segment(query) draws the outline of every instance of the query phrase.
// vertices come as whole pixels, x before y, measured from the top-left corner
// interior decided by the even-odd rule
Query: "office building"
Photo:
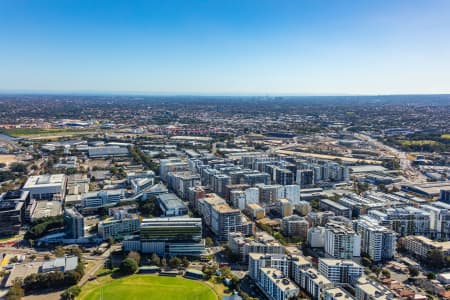
[[[170,193],[165,193],[167,194],[161,194],[156,197],[157,202],[162,212],[162,216],[170,217],[174,216],[178,216],[187,215],[188,213],[188,209],[186,205],[174,194]]]
[[[26,207],[29,201],[30,195],[28,191],[16,190],[11,190],[0,194],[0,236],[4,236],[13,235],[19,234],[21,227],[25,221],[25,213]]]
[[[66,208],[64,211],[64,229],[66,234],[66,238],[74,239],[78,239],[83,238],[85,234],[84,231],[84,217],[74,208]]]
[[[200,218],[180,217],[173,217],[171,218],[161,218],[145,219],[141,221],[139,232],[139,237],[123,240],[123,246],[125,251],[135,250],[144,253],[156,253],[161,256],[178,256],[199,257],[205,253],[205,245],[202,239],[202,222]]]
[[[351,260],[341,260],[333,259],[319,258],[318,272],[327,278],[335,284],[351,283],[355,281],[363,275],[364,269],[362,266],[356,263]]]
[[[22,189],[29,192],[31,199],[40,200],[55,200],[62,201],[65,196],[67,182],[65,174],[54,174],[52,175],[48,175],[30,176],[24,185]]]
[[[131,183],[133,180],[142,179],[153,179],[154,182],[155,173],[153,171],[149,170],[146,171],[132,172],[127,172],[126,175],[127,182],[131,184]]]
[[[85,208],[93,208],[105,206],[112,206],[118,203],[124,199],[124,190],[118,189],[114,190],[104,190],[96,192],[90,192],[82,194],[81,197],[82,206]]]
[[[117,214],[114,218],[105,220],[98,223],[98,233],[103,240],[106,240],[110,238],[119,239],[123,238],[125,236],[131,235],[139,231],[140,226],[140,222],[139,215],[135,214]]]

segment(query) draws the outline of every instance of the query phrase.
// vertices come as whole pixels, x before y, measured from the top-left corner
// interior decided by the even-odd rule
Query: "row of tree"
[[[151,257],[151,264],[164,268],[168,266],[172,268],[177,268],[182,267],[186,268],[190,265],[190,261],[185,257],[181,258],[177,257],[172,257],[167,261],[166,257],[160,258],[155,252]],[[140,254],[132,250],[125,259],[121,262],[119,270],[122,274],[127,275],[134,274],[138,269],[140,264],[141,258]]]
[[[54,216],[41,218],[34,221],[29,229],[26,233],[25,235],[25,239],[29,240],[33,240],[41,237],[54,230],[61,229],[64,227],[64,220],[62,215],[58,216]]]

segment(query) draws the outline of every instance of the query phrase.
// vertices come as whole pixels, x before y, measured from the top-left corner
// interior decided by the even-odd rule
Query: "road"
[[[411,161],[407,157],[407,153],[386,145],[367,135],[359,133],[354,133],[354,136],[359,139],[367,142],[373,146],[377,148],[391,153],[395,156],[400,160],[400,166],[401,170],[403,170],[405,174],[407,179],[412,182],[420,183],[422,182],[426,182],[426,177],[422,173],[418,171],[412,166]]]
[[[95,274],[100,268],[104,266],[106,260],[109,256],[111,252],[112,251],[117,249],[121,247],[115,245],[106,250],[103,254],[99,256],[95,256],[85,255],[82,257],[86,260],[90,260],[95,261],[95,264],[88,270],[87,271],[81,279],[78,284],[79,286],[83,286],[91,277],[95,276]]]

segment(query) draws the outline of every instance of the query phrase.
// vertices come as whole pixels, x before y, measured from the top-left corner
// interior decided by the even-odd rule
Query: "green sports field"
[[[165,277],[150,275],[134,275],[112,281],[87,290],[82,292],[78,299],[87,300],[160,300],[170,299],[177,300],[217,300],[217,296],[213,290],[205,284],[200,281],[186,279],[179,277]]]

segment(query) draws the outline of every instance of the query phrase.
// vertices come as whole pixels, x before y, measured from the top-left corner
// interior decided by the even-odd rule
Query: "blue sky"
[[[203,0],[119,1],[69,0],[0,0],[0,91],[139,92],[179,94],[316,94],[320,95],[347,94],[450,93],[450,1],[416,0],[336,0],[332,1],[234,0],[211,1]]]

